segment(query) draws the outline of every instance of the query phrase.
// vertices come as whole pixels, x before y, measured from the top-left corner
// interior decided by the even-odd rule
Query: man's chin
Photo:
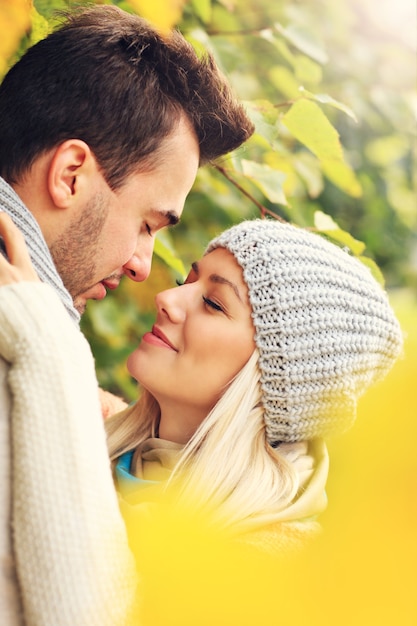
[[[74,307],[81,316],[85,313],[86,308],[87,304],[87,300],[84,298],[77,297],[79,298],[75,298],[73,302],[74,306]]]
[[[81,315],[84,313],[89,299],[94,300],[100,300],[104,299],[107,293],[105,286],[100,282],[94,285],[87,290],[78,295],[74,297],[73,302],[76,309]]]

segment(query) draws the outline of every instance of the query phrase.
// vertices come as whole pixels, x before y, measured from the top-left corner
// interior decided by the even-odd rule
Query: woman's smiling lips
[[[143,341],[150,344],[170,349],[179,352],[172,344],[164,334],[157,326],[153,326],[151,332],[147,332],[143,337]]]

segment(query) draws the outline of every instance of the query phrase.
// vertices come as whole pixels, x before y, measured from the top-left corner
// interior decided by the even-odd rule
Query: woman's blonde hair
[[[276,515],[291,502],[298,490],[298,479],[291,465],[267,442],[265,430],[258,363],[259,354],[256,348],[248,362],[226,388],[223,395],[200,425],[183,450],[165,489],[175,488],[176,501],[194,507],[200,512],[206,512],[224,527],[236,531],[243,531],[274,522]],[[126,451],[134,449],[146,439],[156,435],[160,416],[159,405],[148,391],[143,390],[138,403],[106,421],[110,457],[113,461]]]

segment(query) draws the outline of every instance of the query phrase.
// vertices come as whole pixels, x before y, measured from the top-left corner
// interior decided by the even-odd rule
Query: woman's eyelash
[[[212,300],[204,296],[202,296],[202,297],[204,304],[208,306],[217,311],[223,312],[223,308],[218,304]],[[177,280],[175,281],[178,286],[182,286],[186,283],[184,281],[180,279],[175,279]]]
[[[209,299],[204,296],[202,296],[202,298],[205,304],[210,307],[216,310],[223,312],[223,308],[215,302]]]

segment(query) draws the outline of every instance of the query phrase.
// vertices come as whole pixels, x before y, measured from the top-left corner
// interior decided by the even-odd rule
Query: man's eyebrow
[[[217,274],[211,274],[208,279],[212,282],[229,286],[234,292],[238,298],[242,303],[242,299],[238,289],[236,285],[231,281],[224,277]],[[193,262],[191,266],[194,272],[199,276],[199,267],[197,262]]]

